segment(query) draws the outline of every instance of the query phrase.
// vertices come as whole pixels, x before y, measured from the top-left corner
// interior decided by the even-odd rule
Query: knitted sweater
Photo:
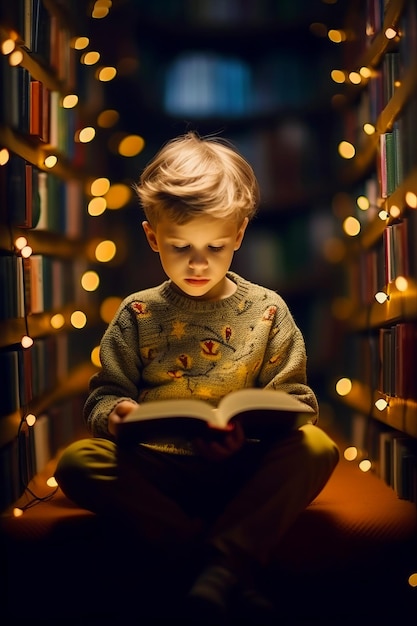
[[[306,382],[306,355],[303,337],[283,299],[275,292],[247,281],[230,271],[227,276],[238,285],[234,294],[219,301],[198,300],[179,294],[169,280],[156,287],[134,293],[124,300],[102,338],[100,349],[101,368],[90,380],[90,392],[85,405],[84,415],[89,429],[94,436],[111,438],[107,428],[108,416],[118,402],[126,398],[140,403],[151,400],[175,398],[201,398],[215,405],[222,397],[233,390],[248,387],[279,389],[294,394],[318,413],[317,399]]]

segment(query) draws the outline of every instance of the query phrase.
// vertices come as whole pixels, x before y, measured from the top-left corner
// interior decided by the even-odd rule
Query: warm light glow
[[[76,142],[77,140],[81,143],[87,143],[93,140],[95,136],[96,132],[94,128],[92,127],[86,127],[76,132],[75,137]]]
[[[140,153],[143,149],[145,145],[145,141],[141,136],[137,135],[130,135],[123,138],[119,144],[118,151],[121,156],[131,157],[135,156]]]
[[[397,33],[398,32],[394,29],[390,27],[385,30],[385,34],[386,38],[390,40],[396,37]]]
[[[9,160],[10,156],[9,151],[5,148],[4,148],[0,150],[0,166],[4,166]]]
[[[369,199],[365,196],[359,196],[356,201],[358,208],[362,211],[367,211],[369,208],[370,204]]]
[[[95,19],[102,19],[106,17],[109,13],[109,8],[105,6],[102,6],[98,5],[97,7],[97,3],[95,3],[91,16]]]
[[[361,75],[357,72],[350,72],[349,77],[350,80],[352,84],[360,84],[362,80],[362,79]]]
[[[124,184],[115,184],[110,186],[110,188],[106,195],[107,208],[112,209],[119,209],[126,205],[130,200],[132,195],[132,191],[130,187]]]
[[[341,70],[335,69],[331,71],[331,77],[333,81],[339,84],[341,84],[345,82],[345,73]]]
[[[352,461],[356,459],[358,455],[358,451],[356,447],[355,446],[351,446],[347,448],[346,448],[344,452],[344,458],[349,461]]]
[[[410,208],[417,208],[417,195],[414,193],[410,191],[408,191],[405,196],[405,200],[407,204]]]
[[[322,246],[322,253],[324,258],[329,262],[335,264],[340,262],[345,257],[346,249],[344,242],[340,238],[336,237],[328,237],[324,242]]]
[[[378,217],[383,221],[387,220],[389,217],[389,215],[386,210],[382,210],[378,212]]]
[[[56,155],[50,155],[45,158],[44,163],[45,167],[49,168],[47,169],[52,169],[57,164],[58,160],[58,159]]]
[[[20,251],[21,256],[24,258],[29,258],[33,252],[33,250],[30,245],[25,245]]]
[[[96,77],[99,81],[104,82],[108,82],[112,80],[116,77],[117,73],[117,71],[115,67],[107,66],[109,67],[104,67],[97,70]]]
[[[417,587],[417,572],[416,572],[412,574],[411,574],[408,579],[408,582],[411,587]]]
[[[88,208],[87,208],[89,215],[94,216],[98,216],[102,214],[103,214],[106,209],[107,205],[106,199],[102,197],[96,197],[92,199],[91,199],[89,203],[88,204]]]
[[[381,412],[387,408],[388,404],[388,402],[383,398],[379,398],[375,403],[375,407]]]
[[[27,240],[26,237],[22,236],[19,236],[15,241],[15,246],[18,250],[22,250],[27,244]]]
[[[101,367],[100,354],[100,347],[96,345],[91,352],[90,358],[93,365],[97,367]]]
[[[65,323],[65,319],[63,315],[59,313],[57,313],[52,316],[50,320],[50,325],[55,329],[59,329],[63,327]]]
[[[365,123],[363,127],[364,132],[369,136],[374,134],[376,130],[374,125],[373,125],[370,123]]]
[[[371,77],[372,76],[372,72],[370,68],[365,66],[364,66],[360,68],[359,72],[362,77],[366,79]]]
[[[102,177],[94,180],[91,184],[90,191],[91,195],[96,196],[103,196],[109,191],[110,187],[110,182],[108,178]]]
[[[349,394],[351,392],[352,388],[352,383],[350,379],[348,378],[342,378],[337,381],[335,388],[337,393],[337,394],[341,396],[345,396]]]
[[[80,329],[86,326],[87,320],[85,313],[81,311],[74,311],[71,315],[71,324],[76,328]]]
[[[331,29],[328,32],[328,39],[334,43],[340,43],[346,40],[346,36],[345,32],[341,30]]]
[[[94,291],[99,287],[100,281],[98,274],[94,271],[86,271],[81,278],[81,284],[84,289],[89,292]]]
[[[360,233],[361,227],[361,225],[358,219],[354,217],[350,216],[344,220],[343,225],[343,229],[346,234],[351,237],[356,236]]]
[[[16,517],[21,517],[23,515],[23,511],[22,509],[18,507],[14,507],[13,510],[13,516]]]
[[[107,262],[111,261],[114,257],[116,253],[116,246],[114,242],[110,240],[104,240],[98,244],[95,250],[95,256],[98,262]]]
[[[90,51],[82,55],[81,59],[81,63],[85,64],[86,65],[92,65],[96,64],[99,60],[100,56],[99,52],[95,51]]]
[[[395,285],[398,291],[403,292],[405,292],[408,288],[408,280],[403,276],[398,276],[395,280]]]
[[[34,342],[32,338],[27,335],[26,335],[22,337],[21,342],[22,347],[26,349],[31,347],[32,346]]]
[[[82,36],[83,37],[78,37],[72,40],[71,44],[74,49],[81,50],[85,49],[89,44],[89,39],[88,37]]]
[[[75,94],[68,94],[63,98],[62,103],[63,108],[70,109],[75,107],[78,103],[78,96]]]
[[[1,51],[3,55],[7,55],[11,53],[15,50],[16,44],[14,40],[9,38],[9,39],[4,40],[1,45]]]
[[[393,204],[390,208],[389,214],[394,218],[398,218],[400,216],[401,212],[400,208],[398,206],[394,205]]]
[[[375,299],[378,303],[382,304],[388,300],[389,298],[387,293],[380,291],[375,294]]]
[[[23,60],[23,53],[19,50],[14,50],[10,55],[8,58],[9,60],[9,64],[14,67],[18,66]]]
[[[48,478],[46,482],[47,486],[54,488],[58,486],[58,484],[55,478],[55,477],[52,476]]]
[[[102,320],[106,323],[110,323],[122,301],[122,298],[113,296],[114,297],[108,297],[101,302],[100,311],[100,316]]]
[[[356,152],[354,147],[351,143],[346,141],[341,141],[338,147],[338,151],[341,157],[346,159],[350,159],[354,157]]]
[[[98,126],[105,128],[110,128],[114,126],[119,120],[119,113],[115,110],[109,109],[104,111],[103,111],[98,115],[97,122]]]
[[[368,459],[363,459],[359,464],[359,469],[363,472],[365,473],[369,471],[370,470],[372,465],[370,460]]]
[[[30,427],[34,425],[36,421],[36,416],[31,413],[29,413],[25,418],[26,423],[30,426]]]

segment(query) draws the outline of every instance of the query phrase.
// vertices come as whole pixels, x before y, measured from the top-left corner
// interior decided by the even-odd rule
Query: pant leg
[[[175,471],[169,471],[169,466],[176,463],[174,459],[170,460],[168,455],[164,455],[167,466],[162,467],[164,460],[145,448],[121,451],[112,441],[100,438],[88,438],[73,443],[65,449],[58,462],[55,474],[58,484],[66,496],[80,506],[105,517],[115,519],[141,537],[151,541],[166,542],[185,542],[194,539],[201,529],[201,522],[186,513],[175,500],[152,483],[146,476],[152,473],[169,476],[171,480],[170,488],[175,492],[175,481],[181,482]]]
[[[286,531],[298,516],[321,491],[330,477],[339,459],[339,451],[332,439],[318,427],[309,424],[302,427],[283,440],[276,442],[268,448],[253,475],[236,494],[212,528],[210,543],[223,554],[248,557],[262,565],[266,565],[277,550]]]

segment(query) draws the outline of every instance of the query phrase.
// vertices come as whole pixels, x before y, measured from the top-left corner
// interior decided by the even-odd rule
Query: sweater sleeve
[[[89,386],[89,395],[84,406],[84,416],[88,429],[93,435],[108,438],[112,437],[108,431],[108,416],[119,402],[126,399],[136,402],[141,375],[140,358],[138,354],[138,331],[137,326],[128,308],[122,305],[115,317],[108,327],[102,338],[100,346],[100,353],[101,369],[91,378]]]
[[[313,408],[316,414],[312,421],[317,423],[319,409],[317,399],[312,389],[308,386],[306,369],[307,363],[307,358],[304,339],[300,330],[297,326],[285,302],[282,300],[277,310],[277,317],[271,332],[265,358],[259,377],[259,386],[271,389],[281,390],[297,396],[300,401]]]

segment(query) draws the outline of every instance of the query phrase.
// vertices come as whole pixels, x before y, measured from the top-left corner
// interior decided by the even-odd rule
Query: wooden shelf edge
[[[374,392],[366,385],[356,380],[352,382],[352,391],[346,396],[343,397],[337,396],[345,405],[365,415],[368,415],[374,419],[406,434],[417,439],[417,401],[387,396],[377,391]],[[389,403],[383,411],[379,411],[375,406],[375,402],[382,397]]]
[[[47,411],[48,407],[53,405],[68,398],[88,391],[88,384],[91,377],[98,369],[89,362],[85,362],[74,368],[65,380],[60,383],[55,389],[45,394],[31,403],[27,408],[26,413],[30,412],[38,416],[42,413]],[[20,422],[22,418],[19,410],[11,415],[0,417],[0,448],[12,442],[17,435]]]

